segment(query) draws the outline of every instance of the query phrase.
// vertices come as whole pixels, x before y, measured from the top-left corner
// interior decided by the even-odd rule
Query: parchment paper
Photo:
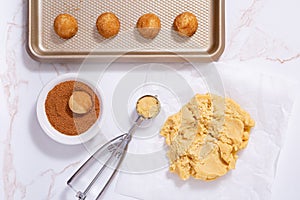
[[[182,69],[181,73],[189,83],[195,92],[204,93],[209,91],[204,91],[203,78],[211,81],[218,78],[218,74],[223,83],[225,95],[233,99],[249,112],[256,122],[256,126],[252,130],[247,148],[241,151],[235,169],[219,179],[209,182],[200,181],[192,178],[186,181],[180,180],[177,175],[169,172],[167,167],[159,170],[147,173],[131,173],[121,172],[116,187],[116,193],[144,200],[165,200],[169,199],[176,200],[199,200],[203,199],[208,200],[216,199],[221,200],[253,200],[257,199],[264,200],[271,198],[271,189],[276,173],[276,166],[280,151],[283,145],[289,117],[292,110],[293,103],[295,96],[296,87],[294,83],[272,76],[228,66],[221,66],[216,68],[219,74],[214,73],[209,67],[198,68],[203,76],[199,78],[198,73]]]

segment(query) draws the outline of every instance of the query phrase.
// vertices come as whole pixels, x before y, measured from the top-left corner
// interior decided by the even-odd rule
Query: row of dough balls
[[[138,20],[136,26],[141,36],[148,39],[152,39],[156,37],[161,29],[161,22],[158,16],[152,13],[148,13],[141,16]],[[120,22],[117,16],[111,12],[107,12],[102,14],[97,18],[96,25],[99,34],[105,38],[110,38],[115,36],[119,33],[120,27]],[[64,39],[69,39],[73,37],[77,33],[78,29],[78,24],[76,19],[72,15],[68,14],[60,14],[55,18],[54,23],[54,29],[57,35]],[[179,35],[184,36],[191,37],[197,31],[198,27],[198,21],[195,15],[189,12],[183,12],[175,18],[173,25],[175,30],[177,31]]]

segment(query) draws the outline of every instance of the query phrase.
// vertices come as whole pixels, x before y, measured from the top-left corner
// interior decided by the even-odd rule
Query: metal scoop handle
[[[94,185],[96,185],[96,189],[99,193],[96,198],[96,200],[100,198],[103,193],[117,171],[126,153],[127,148],[129,143],[136,128],[140,125],[143,120],[143,117],[138,117],[134,124],[131,128],[128,133],[122,135],[115,138],[108,142],[100,148],[81,166],[67,182],[67,184],[77,192],[76,196],[80,200],[84,200],[87,196],[89,192],[93,189]],[[73,183],[79,179],[81,174],[91,166],[95,162],[100,162],[96,159],[106,147],[111,154],[104,164],[97,173],[92,179],[84,191],[79,191],[73,187]],[[102,182],[102,184],[99,183],[100,178]]]

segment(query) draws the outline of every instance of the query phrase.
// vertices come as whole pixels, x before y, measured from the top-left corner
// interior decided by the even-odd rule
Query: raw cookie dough
[[[93,102],[91,97],[87,92],[83,91],[74,91],[69,99],[68,106],[69,104],[69,108],[73,111],[72,112],[79,114],[84,114],[90,111],[93,105]]]
[[[72,15],[68,14],[60,14],[55,18],[54,23],[54,29],[57,35],[64,39],[69,39],[76,35],[76,34],[78,30],[78,25],[77,21]]]
[[[120,29],[120,22],[118,18],[115,14],[110,12],[107,12],[102,14],[97,18],[96,25],[97,29],[100,35],[104,37],[105,38],[110,38],[115,36],[119,33]]]
[[[137,107],[136,108],[139,115],[145,118],[152,118],[154,117],[158,114],[160,109],[160,104],[156,97],[150,96],[144,96],[139,99],[137,103]]]
[[[166,142],[169,147],[168,155],[170,160],[170,171],[178,174],[182,180],[186,180],[191,176],[197,179],[206,180],[212,180],[224,175],[231,169],[235,168],[236,161],[238,157],[236,152],[246,147],[248,142],[250,129],[255,125],[254,121],[246,111],[241,108],[238,104],[231,99],[209,94],[202,95],[196,94],[179,112],[169,117],[162,128],[160,134],[166,138]]]
[[[155,38],[158,34],[161,28],[161,22],[158,16],[152,13],[148,13],[143,15],[138,19],[137,26],[137,28],[141,36],[145,37],[143,38],[151,39]]]
[[[190,37],[195,34],[198,28],[198,21],[196,17],[193,13],[188,12],[184,12],[182,13],[176,17],[173,24],[175,31],[177,31],[179,35],[184,36]]]

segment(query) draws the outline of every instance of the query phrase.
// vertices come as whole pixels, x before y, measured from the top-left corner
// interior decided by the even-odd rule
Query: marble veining
[[[80,152],[82,147],[65,148],[53,142],[49,143],[43,142],[51,139],[38,135],[37,142],[31,137],[37,137],[37,134],[31,134],[32,130],[43,133],[37,123],[32,126],[27,124],[27,120],[21,119],[20,116],[34,120],[32,113],[25,114],[21,112],[25,105],[33,109],[40,90],[46,83],[57,76],[70,72],[75,72],[80,68],[80,64],[39,63],[30,59],[25,50],[27,31],[27,0],[11,0],[2,2],[0,15],[0,104],[1,113],[0,118],[0,199],[11,200],[27,199],[25,200],[46,199],[63,200],[74,199],[74,191],[68,190],[65,182],[87,156],[82,153],[77,156],[72,155],[71,151]],[[300,16],[295,10],[296,5],[300,8],[300,2],[295,0],[282,1],[278,0],[250,0],[242,1],[226,0],[226,49],[219,61],[215,65],[219,63],[246,67],[264,72],[281,75],[287,79],[299,82],[300,46],[298,38],[300,31],[297,20]],[[287,165],[279,163],[282,170],[278,172],[280,182],[275,184],[274,199],[282,199],[285,193],[284,189],[289,189],[289,195],[299,195],[294,183],[289,188],[289,183],[300,179],[299,171],[288,178],[284,175],[285,169],[289,169]],[[107,199],[129,200],[133,198],[117,195],[112,188],[106,195]],[[278,28],[269,16],[274,16],[275,20],[279,20],[278,15],[286,22],[285,27],[289,27],[289,30]],[[55,157],[56,152],[47,154],[44,149],[60,148],[62,156]],[[299,137],[293,135],[294,139],[285,146],[293,146],[299,150],[299,146],[295,145],[300,141]],[[281,8],[282,12],[277,14],[277,9],[270,10],[272,3]],[[29,160],[24,169],[18,160]],[[294,12],[295,20],[289,17],[289,12]],[[36,150],[41,150],[35,155],[27,154]],[[300,163],[296,161],[292,165],[300,167]],[[23,146],[15,146],[16,143],[21,144],[23,139]],[[286,33],[290,33],[290,37],[285,37]],[[20,153],[24,148],[27,152]],[[297,130],[292,130],[290,135]],[[283,160],[289,159],[284,156]],[[99,63],[102,67],[106,65]],[[287,152],[282,155],[289,155]]]

